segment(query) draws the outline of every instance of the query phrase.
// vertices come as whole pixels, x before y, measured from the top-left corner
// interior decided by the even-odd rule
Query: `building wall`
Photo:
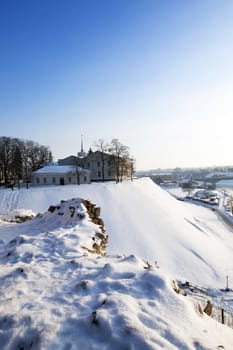
[[[81,158],[81,157],[70,156],[66,158],[58,160],[59,165],[71,165],[78,164],[81,168],[89,170],[91,172],[90,177],[91,181],[103,181],[103,162],[104,164],[104,181],[115,181],[117,176],[116,175],[116,169],[113,156],[109,154],[100,152],[99,150],[94,152],[90,153],[85,157]],[[126,177],[130,177],[130,170]]]
[[[49,174],[44,173],[42,174],[33,174],[32,179],[32,184],[36,186],[55,185],[63,185],[74,184],[78,184],[77,174]],[[90,183],[90,173],[86,172],[88,173],[82,174],[80,174],[79,177],[80,184]]]
[[[91,180],[94,181],[102,181],[103,179],[103,164],[104,166],[104,178],[106,181],[115,180],[116,178],[114,162],[111,156],[107,154],[104,154],[102,158],[102,153],[97,151],[90,154],[86,157],[81,160],[81,166],[91,172]]]
[[[150,175],[150,178],[157,184],[159,184],[163,182],[172,182],[176,179],[174,179],[174,175],[169,173],[168,174],[162,173],[160,174],[154,174]]]

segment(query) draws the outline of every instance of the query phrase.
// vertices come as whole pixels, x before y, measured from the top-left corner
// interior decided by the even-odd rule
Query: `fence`
[[[233,328],[233,314],[230,313],[225,311],[223,308],[218,308],[220,307],[213,306],[213,308],[211,316],[213,318],[217,321],[230,327]]]
[[[215,299],[207,289],[200,287],[194,284],[192,284],[188,282],[184,283],[179,283],[178,281],[178,285],[181,290],[183,290],[184,294],[185,295],[190,296],[192,300],[194,299],[203,305],[208,303],[206,302],[211,299],[212,308],[210,316],[216,320],[218,322],[233,328],[233,314],[221,307],[214,304],[215,300]],[[233,291],[229,289],[224,292],[233,292]],[[232,298],[231,301],[233,301]]]

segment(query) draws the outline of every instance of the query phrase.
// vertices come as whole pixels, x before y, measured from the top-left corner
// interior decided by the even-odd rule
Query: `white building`
[[[115,162],[113,156],[109,154],[100,151],[96,151],[87,154],[86,156],[82,157],[69,156],[66,158],[57,160],[59,165],[67,166],[73,164],[77,164],[82,167],[90,171],[90,175],[91,181],[116,181],[116,171]],[[81,152],[77,153],[80,154]]]
[[[60,185],[77,184],[81,184],[90,183],[90,171],[77,166],[67,165],[48,165],[32,173],[32,184],[36,186],[43,185]]]
[[[126,178],[131,178],[133,170],[133,159],[117,156],[110,153],[104,152],[98,150],[94,152],[90,149],[88,153],[85,152],[83,146],[83,139],[81,139],[81,149],[77,156],[71,155],[63,159],[58,159],[58,164],[61,166],[72,166],[79,167],[86,170],[90,171],[90,181],[121,181]]]

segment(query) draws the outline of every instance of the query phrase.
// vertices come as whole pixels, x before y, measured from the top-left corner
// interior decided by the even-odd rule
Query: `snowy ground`
[[[17,224],[4,222],[0,223],[1,254],[0,261],[1,265],[0,348],[9,350],[22,349],[133,349],[167,349],[192,350],[233,349],[233,329],[218,323],[213,319],[197,311],[197,304],[188,298],[175,293],[172,287],[172,279],[187,280],[212,289],[225,286],[226,274],[233,282],[233,271],[231,261],[233,249],[233,238],[232,233],[211,210],[181,202],[176,200],[148,179],[141,179],[133,182],[98,184],[15,190],[0,190],[0,211],[4,219],[12,219],[11,210],[22,208],[44,213],[25,223]],[[93,240],[100,228],[91,222],[86,212],[84,219],[81,214],[85,211],[80,200],[74,198],[88,198],[101,208],[101,216],[105,223],[106,232],[109,236],[109,245],[106,256],[101,256],[91,253]],[[59,209],[52,213],[46,211],[51,204],[59,204]],[[61,200],[72,199],[64,210]],[[71,217],[69,207],[76,207],[76,214]]]
[[[112,183],[83,185],[79,186],[61,186],[45,188],[36,188],[17,190],[0,190],[0,213],[5,213],[11,210],[22,208],[30,209],[37,213],[46,211],[51,204],[58,203],[62,199],[68,199],[77,197],[89,198],[101,208],[101,216],[104,220],[106,229],[110,238],[108,252],[112,254],[134,254],[149,261],[153,266],[156,260],[163,270],[175,278],[189,280],[207,287],[224,287],[227,274],[233,284],[233,268],[231,262],[233,251],[232,231],[220,221],[216,214],[209,209],[178,201],[148,179],[140,179],[133,182],[125,182],[118,184]],[[10,236],[14,235],[13,227],[5,226],[3,232],[9,232]],[[16,235],[19,229],[17,227]]]
[[[185,198],[188,194],[188,191],[187,190],[183,190],[180,186],[176,185],[172,185],[174,186],[161,186],[164,190],[169,192],[169,193],[173,195],[181,198]]]

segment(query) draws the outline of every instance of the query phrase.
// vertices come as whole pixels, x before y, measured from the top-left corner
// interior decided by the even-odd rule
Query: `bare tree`
[[[46,164],[52,161],[52,155],[50,149],[47,147],[39,144],[32,141],[24,141],[22,147],[22,155],[24,170],[27,187],[28,187],[29,177],[30,179],[31,172],[36,170],[40,168]]]
[[[183,183],[182,188],[183,191],[186,192],[187,192],[187,197],[190,198],[194,189],[193,186],[192,179],[187,182]]]
[[[101,158],[102,174],[102,180],[104,183],[105,179],[105,168],[106,154],[107,150],[108,152],[109,146],[103,139],[98,139],[94,144],[97,150],[101,152]]]
[[[4,137],[0,137],[0,164],[2,176],[2,179],[5,184],[7,184],[10,180],[11,175],[10,170],[11,170],[10,167],[11,162],[13,153],[13,145],[12,138],[3,136]]]
[[[31,149],[32,141],[25,141],[27,142],[23,142],[21,146],[21,151],[23,163],[23,173],[27,188],[28,188],[29,176],[32,170],[31,157]]]
[[[129,147],[124,145],[117,139],[112,139],[110,146],[110,151],[113,157],[115,164],[116,178],[116,182],[122,181],[124,175],[125,176],[126,175],[127,163],[130,157],[129,154]]]
[[[129,158],[127,161],[126,167],[127,171],[127,175],[128,173],[132,182],[133,180],[133,175],[135,171],[135,164],[136,162],[134,158]]]
[[[32,141],[27,141],[26,140],[24,149],[25,149],[27,157],[27,162],[32,172],[44,166],[47,163],[51,161],[51,153],[48,147],[40,145],[39,144]]]
[[[82,170],[83,164],[82,166],[82,161],[81,161],[75,157],[73,157],[71,163],[72,166],[75,172],[77,181],[77,184],[80,185],[80,177]],[[72,171],[71,174],[72,176]]]
[[[82,169],[78,164],[74,164],[75,171],[77,180],[77,184],[80,185],[80,179],[81,169]]]
[[[20,188],[20,180],[22,180],[23,172],[23,161],[20,146],[20,141],[18,140],[16,140],[15,145],[14,143],[12,158],[10,166],[11,168],[12,181],[18,184],[18,188]]]
[[[7,137],[0,137],[0,181],[6,184],[10,182],[18,182],[24,177],[26,180],[27,185],[28,183],[31,172],[38,169],[44,165],[52,160],[52,154],[48,147],[40,145],[32,141],[26,141],[15,138]]]

